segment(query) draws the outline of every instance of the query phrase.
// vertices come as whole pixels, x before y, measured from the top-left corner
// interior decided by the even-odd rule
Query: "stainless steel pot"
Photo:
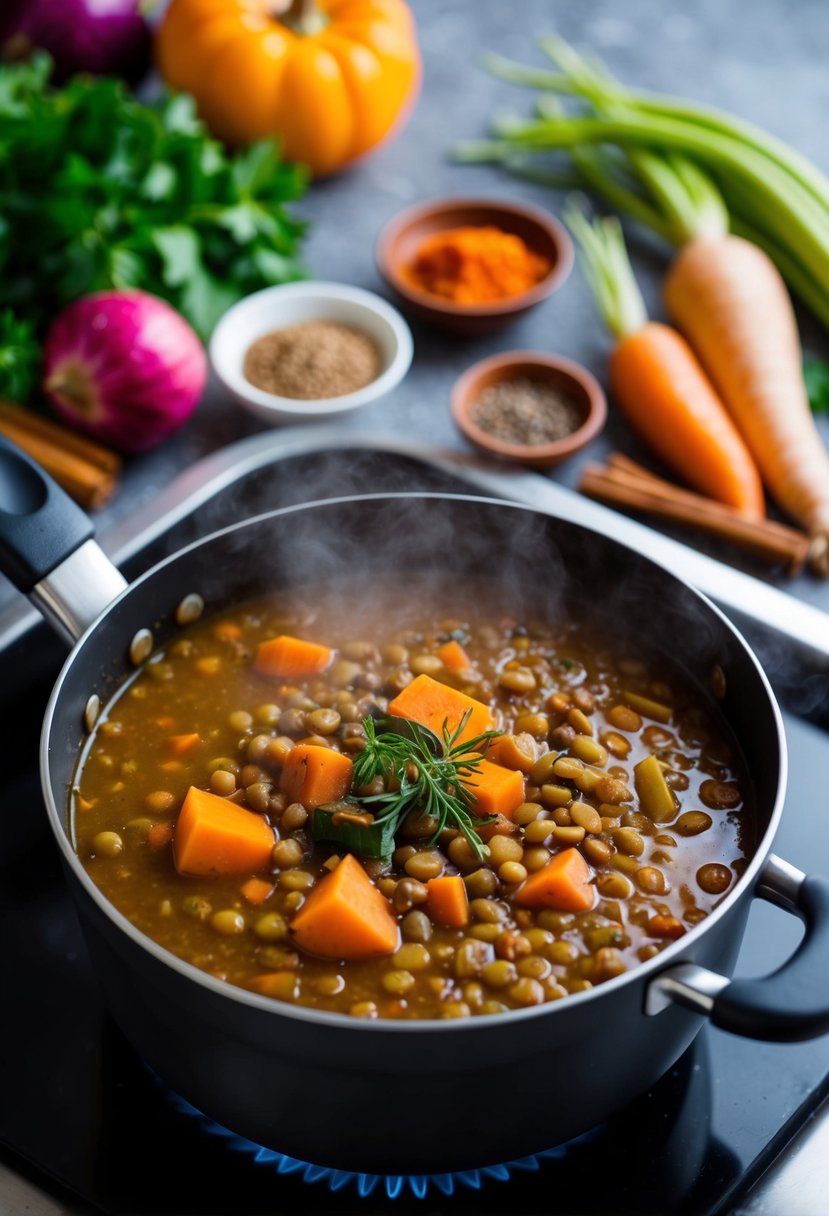
[[[42,779],[47,811],[100,982],[117,1021],[143,1059],[192,1105],[243,1136],[300,1158],[335,1167],[381,1173],[440,1171],[478,1166],[535,1152],[574,1136],[621,1108],[656,1081],[682,1053],[706,1020],[743,1036],[783,1040],[813,1037],[829,1030],[829,881],[804,875],[770,853],[785,790],[786,757],[781,718],[768,682],[743,638],[710,602],[660,567],[613,540],[565,520],[506,503],[463,496],[409,495],[350,497],[273,512],[215,534],[161,563],[128,588],[91,539],[91,524],[28,460],[0,443],[0,560],[3,568],[74,645],[52,694],[42,731]],[[605,603],[613,627],[641,635],[705,686],[716,664],[726,676],[722,711],[740,741],[753,782],[758,841],[743,876],[708,918],[658,956],[597,988],[545,1006],[459,1021],[371,1022],[279,1004],[216,980],[155,945],[109,905],[85,872],[73,849],[67,829],[67,801],[80,747],[95,710],[133,670],[128,654],[136,634],[149,629],[159,645],[177,631],[176,612],[185,596],[198,593],[212,612],[272,588],[318,580],[321,568],[336,573],[428,570],[475,574],[505,570],[525,571],[573,604]],[[806,921],[805,938],[784,967],[765,979],[732,981],[732,973],[752,899],[769,899]]]

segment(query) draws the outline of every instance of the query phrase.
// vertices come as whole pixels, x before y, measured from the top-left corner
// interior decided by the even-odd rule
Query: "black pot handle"
[[[829,1032],[829,968],[825,965],[829,954],[829,880],[819,876],[808,876],[771,854],[760,876],[755,894],[799,916],[805,923],[805,936],[791,957],[775,972],[763,978],[731,980],[694,964],[681,964],[667,969],[649,985],[645,1011],[650,1014],[659,1012],[674,1002],[707,1015],[714,1025],[743,1037],[780,1042],[807,1040]]]
[[[31,459],[17,447],[0,435],[0,570],[24,593],[28,593],[93,535],[92,523],[78,505]]]

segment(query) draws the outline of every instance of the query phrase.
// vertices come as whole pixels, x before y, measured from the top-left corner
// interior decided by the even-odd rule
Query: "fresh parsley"
[[[220,315],[239,298],[262,287],[304,277],[297,255],[306,225],[294,216],[289,205],[304,195],[308,179],[305,167],[283,162],[276,142],[262,141],[232,155],[204,131],[188,95],[166,96],[156,104],[143,104],[115,79],[78,76],[58,90],[49,85],[49,57],[39,54],[26,63],[0,66],[0,310],[9,309],[1,341],[24,320],[39,339],[52,319],[67,304],[88,292],[110,288],[139,288],[165,298],[185,316],[202,338],[206,338]],[[25,378],[14,384],[18,400],[26,385]]]
[[[40,346],[35,337],[33,323],[17,318],[10,308],[0,311],[0,398],[18,402],[26,400],[34,388],[39,377],[41,362]]]

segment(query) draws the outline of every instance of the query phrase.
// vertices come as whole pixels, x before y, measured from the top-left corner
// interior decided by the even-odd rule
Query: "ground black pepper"
[[[306,400],[325,399],[344,395],[358,390],[377,378],[381,369],[380,353],[373,340],[363,331],[335,321],[312,320],[268,333],[255,341],[246,352],[243,369],[246,379],[256,387],[278,396]]]
[[[487,387],[470,409],[470,418],[479,429],[504,442],[516,445],[534,446],[551,443],[564,438],[577,430],[584,420],[584,411],[575,397],[544,382],[522,377],[498,382]]]

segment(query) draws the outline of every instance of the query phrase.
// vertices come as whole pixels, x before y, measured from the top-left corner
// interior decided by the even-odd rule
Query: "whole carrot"
[[[649,321],[629,263],[620,224],[613,216],[591,223],[572,206],[564,215],[578,242],[580,257],[603,319],[618,340],[610,358],[610,388],[631,425],[665,464],[697,490],[740,511],[746,518],[759,519],[765,514],[761,477],[747,447],[688,343],[677,331],[664,324]]]
[[[687,336],[741,432],[774,499],[812,535],[811,563],[821,573],[829,573],[829,458],[810,411],[801,368],[801,352],[794,313],[781,276],[763,251],[740,237],[729,235],[692,241],[684,247],[674,261],[665,282],[665,303],[671,317]]]

